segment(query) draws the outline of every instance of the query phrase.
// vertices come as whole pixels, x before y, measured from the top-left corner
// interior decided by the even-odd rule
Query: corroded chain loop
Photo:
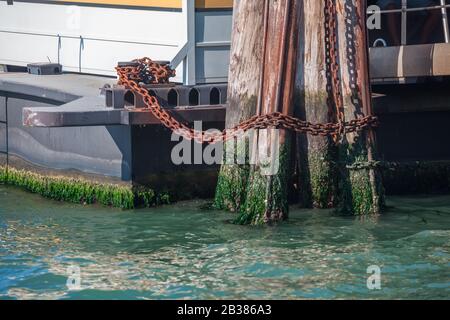
[[[332,101],[328,102],[336,106],[337,123],[314,124],[279,112],[256,116],[242,122],[234,128],[225,130],[221,132],[215,131],[197,131],[175,119],[172,115],[162,108],[156,97],[150,94],[149,90],[143,86],[142,82],[153,84],[163,84],[169,82],[169,78],[175,76],[175,71],[167,65],[161,65],[148,58],[134,60],[137,66],[116,67],[119,78],[119,84],[125,86],[135,94],[141,96],[147,108],[132,110],[145,112],[149,111],[165,126],[188,140],[193,140],[200,143],[214,143],[226,141],[252,129],[259,129],[274,128],[290,130],[315,136],[332,136],[337,143],[346,133],[359,132],[377,125],[377,118],[371,115],[345,122],[343,103],[339,77],[338,54],[336,35],[336,8],[333,0],[326,0],[326,7],[325,11],[327,35],[327,56],[329,67],[329,74],[332,81],[329,89],[332,93]]]
[[[119,82],[126,79],[139,82],[141,81],[145,83],[152,84],[159,84],[168,83],[170,78],[175,76],[175,70],[172,70],[169,65],[161,65],[155,62],[150,59],[145,57],[145,58],[133,60],[132,62],[137,64],[137,67],[133,67],[129,66],[128,67],[120,68],[124,77],[122,78],[119,77]]]

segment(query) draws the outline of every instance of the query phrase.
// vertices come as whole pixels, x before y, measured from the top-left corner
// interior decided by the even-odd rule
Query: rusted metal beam
[[[210,106],[186,107],[176,107],[173,109],[169,110],[169,113],[182,122],[193,123],[194,121],[211,122],[224,122],[226,114],[226,105],[212,105]],[[122,111],[122,115],[121,124],[128,125],[158,125],[162,123],[149,111],[138,111],[128,110],[126,111]]]
[[[85,97],[64,105],[57,107],[23,108],[23,125],[30,127],[60,127],[83,126],[120,125],[159,125],[160,121],[149,111],[141,111],[130,109],[115,109],[103,106],[103,99],[99,97]],[[226,109],[226,105],[222,105],[182,107],[171,108],[169,112],[182,121],[190,123],[195,121],[212,122],[223,122],[225,119]]]

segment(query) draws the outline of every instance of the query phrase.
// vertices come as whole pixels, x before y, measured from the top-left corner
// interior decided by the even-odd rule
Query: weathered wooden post
[[[248,0],[234,0],[232,41],[230,59],[228,94],[228,103],[226,123],[226,128],[232,128],[255,114],[259,92],[262,66],[264,22],[264,7],[260,1]],[[248,151],[248,141],[241,139],[236,139],[226,143],[225,152],[231,152],[231,148],[235,149],[234,163],[226,163],[222,165],[219,176],[214,205],[216,208],[236,212],[240,210],[246,197],[249,171]],[[242,156],[245,164],[238,164],[236,160]]]
[[[341,78],[344,115],[347,122],[357,118],[373,114],[371,99],[370,81],[368,68],[369,64],[367,40],[366,15],[367,5],[366,0],[336,0],[339,50],[339,62]],[[346,133],[344,141],[339,147],[340,180],[339,185],[339,209],[345,213],[360,214],[377,214],[381,212],[384,205],[384,192],[378,167],[374,157],[376,145],[373,130],[369,128],[358,135],[354,133]]]
[[[300,16],[301,0],[265,0],[265,29],[262,89],[257,114],[271,114],[275,112],[280,112],[286,115],[292,115],[294,110],[293,103],[294,87],[298,61],[298,28]],[[275,222],[287,218],[288,212],[288,185],[291,178],[290,161],[291,154],[292,132],[281,129],[277,130],[258,130],[255,136],[257,143],[252,146],[254,151],[252,155],[256,161],[251,167],[245,204],[236,222],[244,224],[259,224]],[[264,145],[268,147],[271,168],[268,170],[261,160],[261,149]]]
[[[299,51],[299,65],[301,69],[298,73],[296,84],[296,92],[297,96],[295,100],[297,116],[312,123],[328,123],[333,121],[329,110],[332,103],[330,93],[330,81],[329,66],[327,62],[325,22],[325,1],[311,0],[304,0],[302,13],[303,17],[300,27],[300,35],[301,39]],[[329,208],[335,204],[335,195],[337,190],[336,173],[334,162],[337,154],[335,144],[330,137],[299,134],[297,138],[297,162],[299,166],[299,175],[298,187],[300,194],[300,204],[305,207]]]

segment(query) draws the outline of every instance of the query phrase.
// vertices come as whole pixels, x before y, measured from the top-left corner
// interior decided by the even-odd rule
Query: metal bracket
[[[32,63],[27,65],[27,69],[29,74],[42,75],[52,75],[61,74],[62,72],[62,65],[57,63]]]
[[[115,109],[121,109],[125,108],[125,98],[126,90],[124,86],[115,86],[112,88],[104,88],[105,92],[105,103],[106,107],[109,107]]]
[[[127,61],[120,61],[122,62],[118,62],[117,66],[122,68],[123,67],[137,67],[139,66],[139,62]]]
[[[227,95],[227,84],[208,85],[188,86],[177,85],[171,83],[159,85],[148,85],[144,86],[152,95],[156,97],[163,108],[170,108],[192,106],[198,106],[221,105],[226,103]],[[132,91],[125,89],[124,86],[115,85],[111,87],[106,86],[100,89],[101,93],[105,95],[105,103],[106,107],[117,109],[122,109],[126,107],[135,108],[145,108],[146,106],[141,96],[134,95]]]

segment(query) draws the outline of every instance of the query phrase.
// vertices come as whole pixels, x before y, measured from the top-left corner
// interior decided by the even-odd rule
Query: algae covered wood
[[[258,114],[270,114],[276,112],[280,112],[287,115],[292,115],[294,111],[293,103],[294,87],[298,61],[298,28],[300,17],[301,1],[297,0],[266,0],[264,53],[262,78],[261,98],[258,104]],[[269,129],[258,130],[255,134],[252,146],[252,162],[248,185],[247,195],[244,206],[236,222],[243,224],[259,224],[275,222],[286,219],[288,215],[288,188],[291,178],[290,158],[291,154],[292,132],[284,130]]]
[[[339,58],[345,119],[347,121],[373,114],[372,107],[370,82],[368,66],[369,62],[367,40],[366,15],[367,2],[363,0],[337,0]],[[375,165],[376,142],[373,130],[369,129],[359,134],[347,133],[343,142],[339,147],[339,163],[340,168],[339,187],[339,210],[345,213],[358,214],[377,214],[382,211],[384,204],[384,192],[381,179],[380,168]]]
[[[234,0],[233,25],[230,58],[228,93],[228,103],[226,121],[226,127],[231,128],[243,121],[255,115],[260,85],[263,49],[264,7],[260,1],[248,0]],[[214,204],[215,208],[236,212],[240,210],[245,199],[247,189],[249,169],[248,153],[249,143],[248,139],[236,139],[227,142],[224,148],[225,154],[235,155],[221,166]],[[245,161],[237,161],[241,156]]]
[[[325,123],[332,122],[328,105],[329,93],[327,89],[328,84],[325,39],[325,17],[324,13],[325,1],[309,0],[304,0],[302,11],[303,18],[300,24],[300,35],[301,39],[299,51],[299,65],[301,69],[296,80],[296,90],[297,96],[295,100],[296,108],[296,114],[301,118],[312,123]],[[297,160],[299,173],[298,187],[300,204],[304,207],[328,208],[334,205],[337,188],[336,183],[336,175],[334,162],[336,155],[336,149],[331,137],[327,137],[297,134]]]

